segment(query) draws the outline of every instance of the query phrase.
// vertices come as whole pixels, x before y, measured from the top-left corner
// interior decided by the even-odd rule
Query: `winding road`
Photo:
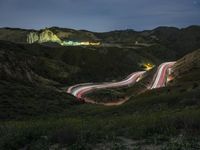
[[[70,87],[67,89],[67,93],[71,94],[78,98],[81,102],[82,99],[84,102],[84,95],[97,89],[114,88],[123,87],[133,85],[140,80],[145,73],[147,71],[139,71],[133,73],[128,76],[124,80],[116,82],[95,83],[85,83],[74,85]],[[157,69],[156,73],[155,73],[151,83],[148,88],[149,89],[153,89],[163,87],[166,85],[168,74],[169,76],[169,72],[168,70],[173,66],[175,62],[165,62],[167,63],[162,63]]]
[[[169,72],[168,70],[176,63],[174,62],[165,62],[167,63],[162,63],[158,68],[154,76],[152,83],[150,87],[150,89],[153,89],[163,87],[165,86],[167,81],[167,77],[169,76]]]

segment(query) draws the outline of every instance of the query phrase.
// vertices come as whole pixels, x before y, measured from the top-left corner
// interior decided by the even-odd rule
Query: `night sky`
[[[120,29],[133,29],[138,30],[151,29],[160,26],[168,26],[185,27],[191,25],[200,25],[200,0],[0,0],[0,27],[9,27],[32,28],[37,29],[47,27],[56,26],[70,28],[91,30],[92,31],[100,31],[98,32]]]

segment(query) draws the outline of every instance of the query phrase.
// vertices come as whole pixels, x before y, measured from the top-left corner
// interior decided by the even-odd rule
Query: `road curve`
[[[162,63],[158,68],[154,76],[151,84],[149,88],[150,89],[160,88],[165,86],[167,81],[167,77],[169,74],[168,70],[176,63],[174,62],[164,62],[166,63]]]
[[[80,84],[75,85],[68,88],[67,93],[69,93],[73,95],[79,99],[83,99],[83,96],[87,93],[92,91],[96,89],[113,88],[117,87],[121,87],[131,85],[135,83],[139,80],[143,73],[144,75],[145,71],[137,71],[139,72],[135,72],[129,75],[128,77],[121,81],[117,82],[107,82],[99,84],[88,83]]]
[[[128,86],[128,85],[132,85],[137,82],[139,81],[142,76],[146,71],[140,71],[132,73],[128,76],[124,80],[116,82],[95,83],[85,83],[79,84],[72,86],[67,89],[67,93],[71,94],[78,98],[80,100],[84,100],[84,95],[96,89],[112,88]],[[164,62],[166,63],[162,63],[157,69],[156,73],[155,73],[153,78],[152,81],[147,89],[153,89],[163,87],[166,85],[167,79],[169,72],[168,70],[173,66],[175,62]]]

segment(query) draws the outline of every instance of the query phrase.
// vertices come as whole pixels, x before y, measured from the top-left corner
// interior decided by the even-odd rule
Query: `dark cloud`
[[[175,26],[182,27],[187,26],[193,24],[200,24],[200,0],[0,0],[0,27],[5,26],[27,28],[43,28],[47,26],[57,26],[80,29],[86,29],[96,31],[105,31],[117,29],[121,29],[132,28],[138,30],[149,29],[154,28],[161,25],[170,26]]]

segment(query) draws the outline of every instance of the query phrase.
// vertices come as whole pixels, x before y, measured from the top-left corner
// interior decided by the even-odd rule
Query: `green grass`
[[[22,119],[28,117],[40,116],[44,116],[48,114],[58,114],[63,112],[67,109],[74,105],[77,105],[77,100],[73,97],[63,92],[55,91],[55,89],[33,85],[30,84],[30,85],[18,83],[2,82],[1,80],[0,85],[0,109],[0,116],[1,120],[14,119]]]
[[[84,145],[84,147],[90,146],[97,143],[102,142],[106,139],[111,142],[115,138],[120,137],[124,137],[137,140],[143,139],[150,140],[161,140],[158,138],[162,137],[165,142],[170,138],[182,134],[185,138],[193,136],[197,137],[199,133],[200,123],[199,117],[200,113],[199,109],[193,109],[178,110],[168,111],[153,112],[149,115],[145,114],[133,114],[116,116],[98,117],[90,117],[82,118],[78,117],[74,118],[66,118],[38,120],[27,121],[21,122],[17,121],[13,121],[2,124],[1,131],[1,147],[5,149],[19,148],[28,145],[29,147],[34,146],[38,142],[43,142],[44,139],[47,145],[59,144],[65,146],[67,145],[72,147],[77,144],[78,145]]]
[[[1,149],[12,149],[26,147],[34,149],[38,146],[48,148],[56,144],[60,147],[68,147],[76,149],[92,149],[92,147],[99,143],[105,143],[114,141],[120,137],[124,137],[130,139],[139,141],[143,139],[152,143],[159,142],[162,144],[167,144],[167,147],[176,145],[177,143],[170,140],[173,138],[177,138],[181,134],[184,138],[190,145],[192,136],[192,141],[198,137],[200,130],[200,121],[199,117],[200,113],[200,96],[199,87],[185,91],[181,91],[176,87],[170,91],[166,88],[150,91],[131,99],[123,105],[115,107],[108,107],[85,104],[78,105],[70,103],[75,100],[66,95],[61,95],[55,92],[49,91],[45,92],[41,87],[40,92],[36,91],[33,93],[37,93],[37,97],[33,97],[34,101],[29,98],[28,102],[23,100],[28,94],[30,98],[31,89],[25,89],[22,87],[13,86],[7,91],[20,90],[17,92],[14,91],[15,98],[18,102],[7,99],[11,104],[15,105],[16,109],[9,106],[9,114],[12,116],[10,121],[2,121],[0,124],[0,145]],[[179,146],[186,147],[184,144],[178,143]],[[29,112],[29,115],[22,113],[24,112]],[[23,108],[18,106],[23,103]],[[43,105],[44,100],[47,105]],[[32,107],[25,108],[30,105]],[[198,144],[198,141],[193,143]]]
[[[44,46],[36,44],[31,45],[21,44],[17,44],[6,42],[0,41],[0,49],[2,60],[2,64],[8,65],[8,70],[11,70],[15,73],[13,74],[20,73],[16,71],[21,71],[24,76],[23,72],[34,73],[40,77],[40,82],[46,79],[51,80],[48,82],[54,82],[67,85],[70,85],[82,82],[96,82],[109,81],[123,78],[132,72],[137,71],[142,69],[139,63],[146,62],[153,62],[154,64],[158,64],[162,61],[158,58],[156,58],[151,54],[146,53],[145,50],[137,49],[120,48],[112,47],[107,48],[77,47],[52,47]],[[12,75],[5,74],[5,78],[9,78]],[[36,78],[35,76],[31,74],[31,77]],[[20,77],[12,77],[15,79]]]
[[[135,87],[112,90],[99,91],[114,99],[124,93],[132,95],[129,101],[120,106],[105,107],[97,105],[85,104],[79,102],[72,96],[68,95],[62,87],[75,83],[93,81],[102,81],[116,79],[121,79],[131,72],[140,68],[137,63],[141,61],[146,61],[146,57],[157,64],[161,61],[158,56],[164,53],[165,49],[161,46],[155,45],[152,47],[148,47],[149,53],[146,53],[145,49],[138,49],[138,50],[118,48],[93,49],[78,47],[59,47],[55,48],[38,45],[26,45],[1,42],[0,47],[1,68],[0,81],[0,149],[4,150],[24,148],[31,149],[48,149],[55,146],[59,149],[62,147],[66,147],[70,149],[92,149],[99,144],[107,145],[111,144],[112,149],[125,149],[124,144],[120,142],[120,137],[139,142],[135,145],[138,149],[146,144],[163,145],[163,149],[192,149],[193,145],[198,146],[200,129],[200,103],[199,70],[186,73],[175,81],[178,82],[171,83],[169,87],[147,91],[139,95],[134,95],[134,91],[139,91],[144,87],[144,83],[148,83],[152,72],[146,77],[142,83],[138,83]],[[160,47],[163,51],[156,56],[152,56],[155,47]],[[97,92],[95,96],[101,98],[102,94]]]

